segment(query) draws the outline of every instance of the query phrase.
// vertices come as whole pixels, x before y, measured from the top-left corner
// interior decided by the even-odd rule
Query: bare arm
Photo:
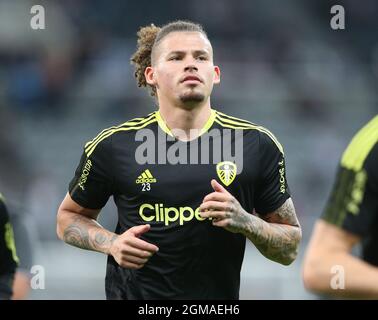
[[[378,299],[378,268],[367,263],[358,258],[354,257],[350,252],[354,245],[360,241],[358,237],[320,219],[316,224],[313,233],[310,243],[308,247],[303,267],[303,280],[306,288],[314,292],[331,295],[338,297],[361,298],[369,298]],[[332,288],[331,282],[333,277],[345,275],[344,282],[344,289],[338,288]],[[340,266],[343,270],[343,274],[336,275],[331,269],[335,266]]]
[[[246,236],[266,258],[285,265],[289,265],[295,260],[298,253],[298,249],[301,238],[301,228],[297,219],[294,206],[291,198],[289,198],[282,206],[275,211],[261,218],[250,214],[248,221],[242,226],[243,232]]]
[[[225,189],[213,179],[212,184],[215,191],[204,198],[204,202],[201,205],[201,216],[214,218],[213,225],[223,227],[227,230],[232,232],[244,234],[256,247],[263,255],[269,259],[282,264],[288,265],[294,261],[297,255],[299,243],[301,239],[301,229],[295,213],[294,206],[290,198],[277,210],[265,216],[264,220],[245,211],[237,200]]]
[[[28,274],[27,274],[22,271],[17,271],[15,274],[13,285],[13,293],[12,300],[25,300],[29,297],[28,296],[31,289],[30,287],[31,279],[30,279]]]
[[[84,249],[96,251],[112,255],[119,265],[126,268],[138,269],[143,267],[148,260],[158,249],[156,246],[138,238],[150,229],[150,225],[142,225],[133,227],[127,230],[123,234],[118,235],[103,228],[96,220],[99,214],[100,210],[95,210],[82,207],[72,200],[69,194],[67,194],[58,211],[57,220],[57,233],[59,238],[69,244]]]
[[[101,252],[106,254],[110,254],[110,248],[112,243],[117,237],[117,235],[103,228],[96,220],[101,210],[95,210],[82,207],[72,200],[68,193],[58,209],[57,222],[57,234],[60,239],[69,244],[79,248]]]

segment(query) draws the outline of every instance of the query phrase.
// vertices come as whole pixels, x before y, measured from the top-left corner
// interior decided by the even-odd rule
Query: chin
[[[197,103],[201,102],[205,100],[205,96],[203,93],[195,92],[190,92],[188,93],[187,93],[180,95],[180,101],[184,103]]]

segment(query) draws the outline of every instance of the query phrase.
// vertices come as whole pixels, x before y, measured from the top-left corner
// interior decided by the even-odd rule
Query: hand
[[[201,217],[206,218],[212,218],[212,224],[215,226],[222,227],[229,231],[236,233],[242,233],[249,220],[249,215],[242,207],[236,198],[229,193],[223,186],[213,179],[211,185],[214,191],[206,196],[200,206]]]
[[[158,251],[158,247],[143,240],[139,239],[142,234],[150,230],[150,225],[146,224],[147,225],[142,225],[133,227],[129,229],[115,239],[110,249],[111,254],[119,265],[124,268],[137,269],[142,268],[152,255]]]

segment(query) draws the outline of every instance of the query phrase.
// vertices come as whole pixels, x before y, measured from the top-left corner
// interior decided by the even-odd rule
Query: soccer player
[[[371,298],[378,299],[378,166],[378,114],[356,134],[343,154],[334,187],[321,219],[315,225],[310,243],[308,247],[304,263],[303,278],[305,286],[313,292],[337,297],[362,298]],[[351,253],[352,248],[358,243],[362,243],[362,258],[356,257]]]
[[[0,300],[11,299],[12,295],[12,288],[14,279],[14,275],[17,267],[18,262],[18,258],[16,254],[15,245],[12,227],[9,221],[8,213],[2,196],[0,193]]]
[[[191,22],[177,21],[160,28],[152,25],[140,29],[137,50],[132,58],[138,85],[149,88],[157,103],[158,110],[148,115],[105,130],[86,144],[80,163],[69,186],[69,191],[58,210],[57,231],[59,238],[70,244],[81,248],[103,252],[108,255],[106,279],[106,295],[108,299],[239,299],[240,273],[247,237],[266,258],[288,266],[296,258],[301,231],[287,185],[283,147],[267,129],[211,109],[210,96],[214,84],[220,83],[220,68],[213,65],[213,49],[202,26]],[[95,220],[111,195],[118,208],[118,223],[114,233],[104,229]],[[239,160],[216,152],[237,147]],[[148,162],[140,161],[145,155]],[[175,161],[177,152],[182,155]],[[218,149],[219,142],[224,146]]]

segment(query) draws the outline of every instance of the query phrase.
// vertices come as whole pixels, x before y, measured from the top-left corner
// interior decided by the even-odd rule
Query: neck
[[[159,104],[159,111],[161,116],[163,120],[167,126],[173,133],[177,139],[185,141],[191,140],[197,138],[199,135],[200,131],[205,125],[211,115],[210,98],[206,102],[193,106],[188,107],[184,105],[179,106],[168,104]],[[175,129],[181,129],[176,131]]]

